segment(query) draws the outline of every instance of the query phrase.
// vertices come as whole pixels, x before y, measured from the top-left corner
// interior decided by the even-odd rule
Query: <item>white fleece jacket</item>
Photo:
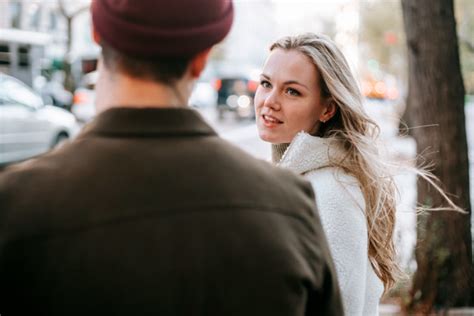
[[[344,151],[333,144],[327,139],[312,136],[301,131],[294,139],[287,149],[278,165],[302,175],[311,182],[315,192],[319,213],[328,241],[335,265],[343,300],[345,315],[360,315],[367,316],[378,315],[378,309],[379,301],[383,292],[383,284],[374,271],[368,259],[368,235],[365,214],[365,202],[358,181],[352,176],[339,169],[329,166],[330,159],[342,155]]]

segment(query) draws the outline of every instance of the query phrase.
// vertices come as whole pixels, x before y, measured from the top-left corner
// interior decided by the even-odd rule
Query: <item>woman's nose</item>
[[[269,92],[266,97],[264,101],[264,106],[265,106],[274,110],[278,111],[281,107],[280,101],[276,92],[276,91],[272,90],[274,91]]]

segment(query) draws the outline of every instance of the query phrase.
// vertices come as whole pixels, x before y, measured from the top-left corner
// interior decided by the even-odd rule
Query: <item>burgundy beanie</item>
[[[189,58],[194,56],[224,39],[230,30],[233,20],[234,12],[232,0],[93,0],[91,10],[94,27],[101,39],[118,51],[130,56],[142,58],[170,57]]]

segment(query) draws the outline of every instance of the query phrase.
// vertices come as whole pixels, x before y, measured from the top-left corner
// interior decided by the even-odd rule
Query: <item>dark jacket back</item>
[[[197,113],[189,109],[130,109],[123,108],[105,111],[71,143],[53,152],[31,161],[7,168],[0,177],[0,312],[4,315],[21,315],[27,311],[40,315],[342,315],[342,310],[333,266],[318,217],[314,215],[314,198],[310,185],[296,176],[253,158],[219,138]]]

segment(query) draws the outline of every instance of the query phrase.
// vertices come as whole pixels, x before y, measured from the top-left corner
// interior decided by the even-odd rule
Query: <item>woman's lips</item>
[[[261,115],[263,122],[266,127],[273,127],[277,126],[281,124],[283,124],[283,122],[276,118],[270,115],[266,115],[265,114]]]

